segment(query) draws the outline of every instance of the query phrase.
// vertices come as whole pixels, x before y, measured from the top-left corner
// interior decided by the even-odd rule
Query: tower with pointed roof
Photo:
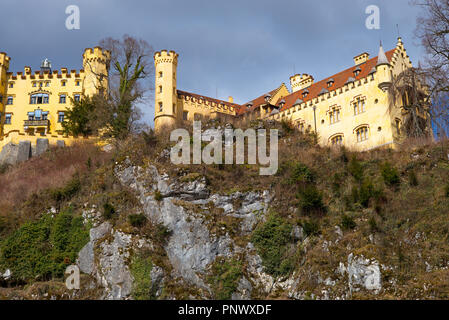
[[[390,63],[386,56],[381,42],[380,44],[377,62],[376,67],[377,76],[378,80],[378,84],[379,88],[383,91],[385,91],[391,86],[392,82],[392,72]]]

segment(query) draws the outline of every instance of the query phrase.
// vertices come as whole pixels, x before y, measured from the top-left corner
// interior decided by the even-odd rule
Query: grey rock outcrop
[[[83,273],[89,274],[96,278],[98,283],[104,288],[104,298],[110,300],[123,299],[127,299],[131,293],[133,280],[127,264],[130,256],[129,250],[131,249],[132,241],[131,236],[119,231],[114,230],[108,221],[90,230],[90,240],[83,249],[79,252],[77,263]]]
[[[36,148],[35,155],[38,156],[46,152],[49,148],[49,140],[47,139],[38,138],[36,141]]]

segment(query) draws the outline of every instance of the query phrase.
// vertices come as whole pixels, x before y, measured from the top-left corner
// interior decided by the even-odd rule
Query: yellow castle
[[[110,52],[99,47],[85,49],[83,56],[83,70],[68,70],[62,67],[60,71],[51,69],[51,63],[46,59],[42,62],[40,70],[34,72],[27,65],[22,72],[13,73],[8,71],[11,58],[4,52],[0,52],[0,150],[10,142],[16,144],[22,141],[30,141],[32,145],[36,144],[37,139],[47,139],[50,144],[69,145],[78,138],[64,135],[62,124],[66,111],[71,105],[70,96],[77,100],[85,96],[90,96],[98,92],[104,83],[99,84],[98,74],[107,74],[110,57]]]
[[[408,101],[402,101],[393,105],[388,90],[394,78],[412,65],[402,41],[399,37],[395,49],[385,52],[381,43],[377,57],[371,58],[366,52],[354,57],[354,65],[341,72],[317,82],[308,74],[296,74],[290,78],[291,91],[283,84],[253,100],[243,104],[235,104],[232,97],[225,101],[183,91],[177,89],[177,72],[178,54],[172,51],[163,50],[154,54],[155,72],[155,115],[154,119],[156,132],[167,126],[175,126],[184,121],[208,119],[220,119],[236,124],[250,120],[289,120],[302,131],[316,132],[319,138],[319,143],[324,146],[341,145],[360,151],[381,147],[396,148],[404,138],[404,133],[401,129],[406,114],[403,106]]]

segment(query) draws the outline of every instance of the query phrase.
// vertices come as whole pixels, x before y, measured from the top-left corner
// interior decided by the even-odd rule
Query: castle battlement
[[[5,52],[0,52],[0,66],[2,66],[6,68],[7,69],[9,68],[10,58]]]
[[[170,50],[171,51],[168,51],[164,49],[159,52],[155,52],[154,54],[154,58],[155,64],[156,65],[160,63],[174,63],[176,66],[177,64],[179,55],[174,51]]]
[[[84,50],[83,57],[83,61],[86,62],[99,62],[105,64],[106,64],[110,61],[111,57],[111,52],[107,50],[101,49],[103,48],[96,46],[98,47],[91,48],[87,48]]]
[[[44,80],[59,79],[82,78],[84,74],[84,69],[76,70],[72,70],[71,69],[69,73],[67,68],[61,68],[60,72],[59,70],[47,71],[42,72],[40,71],[34,71],[34,74],[30,67],[25,67],[24,72],[16,72],[18,73],[8,72],[7,74],[8,80]]]

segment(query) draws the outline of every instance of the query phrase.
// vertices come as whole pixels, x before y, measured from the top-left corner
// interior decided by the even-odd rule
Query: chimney
[[[355,65],[359,65],[365,62],[369,59],[369,54],[365,52],[361,54],[354,57],[354,61]]]
[[[297,74],[291,77],[290,78],[290,82],[292,89],[293,92],[296,92],[308,87],[313,84],[314,78],[310,75],[306,74],[302,74],[302,75]]]
[[[228,98],[228,102],[233,103],[234,101],[232,96],[229,96]]]

